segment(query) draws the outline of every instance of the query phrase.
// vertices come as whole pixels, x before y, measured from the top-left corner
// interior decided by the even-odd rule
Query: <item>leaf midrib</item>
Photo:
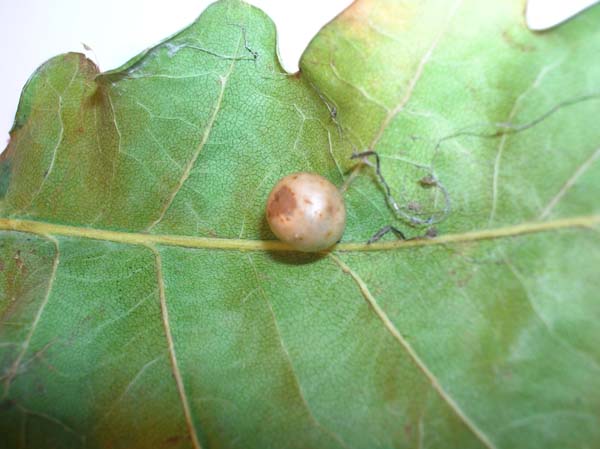
[[[203,249],[211,249],[245,251],[274,251],[293,252],[297,251],[286,243],[275,240],[257,240],[216,238],[134,232],[117,231],[58,224],[40,221],[6,218],[0,218],[0,230],[22,232],[45,236],[58,236],[80,238],[146,246],[156,245]],[[502,227],[442,235],[434,238],[418,238],[407,240],[386,241],[369,244],[362,242],[350,242],[340,243],[325,252],[335,251],[340,252],[366,252],[398,250],[416,247],[430,246],[514,237],[523,235],[577,228],[590,229],[596,225],[600,225],[600,214],[596,214],[536,222],[528,222]]]

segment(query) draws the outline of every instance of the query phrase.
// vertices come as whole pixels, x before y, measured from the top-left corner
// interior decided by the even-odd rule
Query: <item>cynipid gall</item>
[[[346,214],[343,197],[338,188],[325,178],[317,174],[301,172],[289,175],[281,179],[272,190],[267,200],[266,215],[270,228],[277,237],[297,250],[305,252],[318,252],[330,247],[340,240],[345,228]]]

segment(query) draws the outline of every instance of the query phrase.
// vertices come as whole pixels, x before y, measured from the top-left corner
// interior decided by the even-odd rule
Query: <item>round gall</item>
[[[343,198],[337,187],[320,175],[309,173],[296,173],[283,178],[275,185],[268,198],[266,210],[267,220],[272,231],[279,239],[289,244],[295,249],[305,252],[317,252],[328,248],[340,240],[345,228],[346,214]]]

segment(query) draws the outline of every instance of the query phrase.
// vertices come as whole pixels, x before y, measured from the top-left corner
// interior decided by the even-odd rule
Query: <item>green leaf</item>
[[[38,69],[25,87],[8,147],[1,160],[0,277],[0,447],[15,448],[209,448],[389,448],[393,447],[588,448],[600,446],[600,202],[600,62],[600,9],[595,7],[554,31],[534,34],[523,27],[523,0],[479,2],[359,0],[317,35],[302,58],[300,74],[285,74],[277,58],[274,26],[262,12],[236,0],[223,0],[210,7],[194,24],[119,68],[103,74],[81,54],[58,55]],[[343,241],[326,254],[299,254],[274,239],[264,221],[264,201],[277,178],[295,171],[317,171],[345,190],[349,222]],[[370,246],[364,242],[382,226],[393,224],[414,238],[424,235],[426,226],[411,226],[411,221],[436,222],[438,237],[399,241],[389,236]],[[353,152],[377,150],[391,197],[373,168],[374,158],[351,159]]]

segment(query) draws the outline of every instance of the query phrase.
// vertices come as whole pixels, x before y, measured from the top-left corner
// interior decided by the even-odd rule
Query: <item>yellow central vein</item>
[[[194,449],[202,449],[194,426],[190,408],[180,370],[179,368],[171,332],[163,280],[162,267],[162,262],[160,254],[155,248],[149,246],[149,249],[153,252],[155,259],[157,280],[161,310],[161,315],[168,347],[168,351],[172,367],[172,371],[176,384],[183,410],[189,435]]]
[[[16,231],[45,236],[51,235],[107,241],[135,245],[155,245],[205,249],[215,249],[245,251],[295,251],[290,246],[282,242],[273,240],[255,240],[212,238],[177,235],[163,235],[106,230],[18,219],[0,218],[0,230]],[[330,250],[338,252],[368,252],[398,250],[416,247],[430,246],[498,239],[537,233],[556,231],[563,229],[578,228],[590,229],[596,225],[600,225],[600,215],[590,215],[539,222],[532,222],[497,228],[444,235],[434,238],[386,241],[370,244],[355,242],[339,243]]]
[[[416,365],[428,379],[432,386],[443,400],[456,414],[459,418],[466,426],[481,442],[487,449],[495,449],[495,446],[489,439],[463,411],[460,407],[442,386],[436,377],[425,364],[407,340],[401,334],[370,292],[367,286],[360,276],[334,254],[330,254],[330,256],[339,267],[353,279],[358,286],[362,294],[375,313],[390,333],[406,351]]]

